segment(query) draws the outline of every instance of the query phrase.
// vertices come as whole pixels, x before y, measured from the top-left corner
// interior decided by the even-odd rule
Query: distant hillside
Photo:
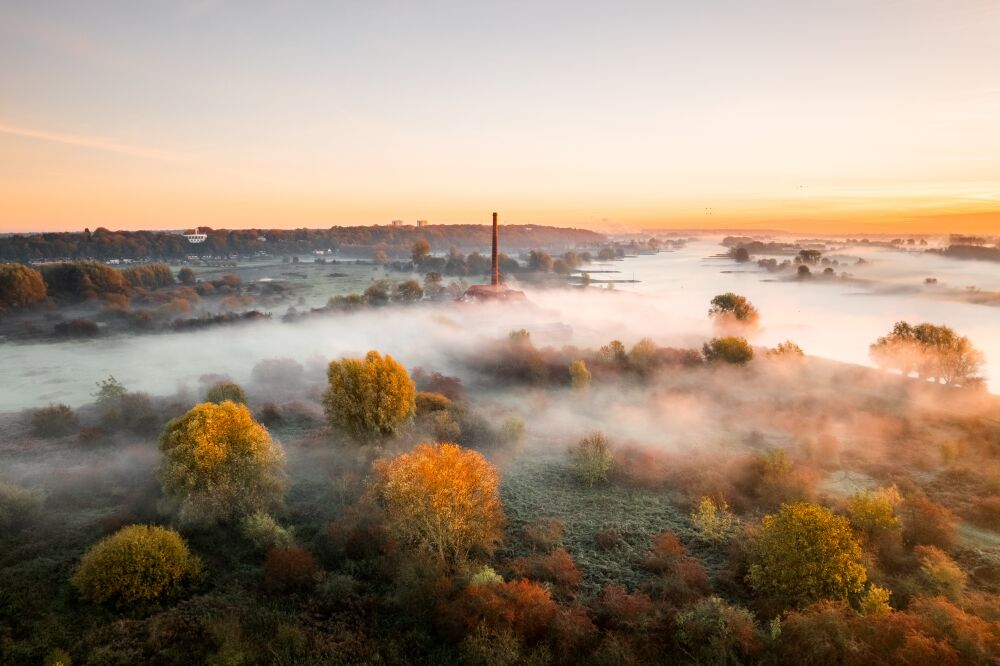
[[[262,252],[277,256],[330,249],[350,257],[367,257],[379,249],[391,255],[408,254],[414,242],[421,239],[426,240],[435,252],[443,252],[452,247],[464,250],[488,251],[491,246],[491,227],[487,225],[429,225],[424,227],[406,226],[376,226],[334,227],[327,229],[281,229],[217,230],[200,228],[208,237],[204,243],[191,244],[179,233],[142,231],[111,231],[101,228],[93,232],[49,233],[14,235],[0,238],[0,261],[34,261],[56,259],[179,259],[188,255],[225,256],[232,255],[251,256]],[[532,249],[561,250],[604,243],[607,239],[602,235],[588,230],[530,225],[503,225],[501,229],[501,246],[507,252]]]

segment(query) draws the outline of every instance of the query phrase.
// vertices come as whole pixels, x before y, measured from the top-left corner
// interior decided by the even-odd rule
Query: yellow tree
[[[266,428],[255,421],[247,407],[227,400],[220,404],[204,403],[197,405],[184,415],[168,423],[158,445],[163,455],[159,476],[167,505],[177,512],[182,522],[209,523],[241,517],[259,511],[267,511],[279,504],[286,485],[284,451],[271,438]]]
[[[752,551],[750,582],[760,594],[778,599],[790,605],[802,607],[822,599],[840,600],[860,593],[867,578],[860,545],[853,535],[848,521],[819,505],[807,503],[784,504],[776,515],[764,516],[762,532]]]
[[[364,359],[345,358],[330,363],[328,370],[329,386],[324,398],[324,407],[330,424],[347,432],[362,441],[374,441],[397,434],[411,419],[415,411],[416,389],[405,368],[388,355],[383,357],[378,351],[370,351]]]
[[[420,444],[410,452],[376,462],[371,490],[385,511],[389,530],[403,542],[427,551],[444,564],[461,564],[474,548],[490,552],[501,541],[504,517],[498,489],[499,477],[497,470],[479,453],[452,443]]]

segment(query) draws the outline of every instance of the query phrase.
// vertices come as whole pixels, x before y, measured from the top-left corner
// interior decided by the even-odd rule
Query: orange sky
[[[992,0],[823,2],[776,0],[756,3],[577,2],[431,3],[422,6],[381,3],[296,2],[254,7],[225,2],[137,3],[113,7],[40,2],[0,10],[0,232],[94,228],[277,227],[383,224],[397,218],[441,223],[488,222],[490,210],[500,209],[506,221],[604,228],[765,228],[809,232],[1000,232],[1000,5]]]

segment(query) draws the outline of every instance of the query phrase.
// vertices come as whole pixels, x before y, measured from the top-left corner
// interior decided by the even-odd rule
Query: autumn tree
[[[415,411],[416,388],[405,368],[388,355],[384,356],[373,350],[363,359],[344,358],[331,362],[328,368],[329,386],[324,397],[325,412],[331,425],[345,431],[360,441],[372,442],[397,434],[411,419]]]
[[[703,345],[702,354],[707,363],[725,363],[735,365],[745,365],[753,359],[753,349],[744,337],[722,337],[713,339]]]
[[[572,387],[575,391],[582,392],[586,391],[589,387],[591,382],[591,373],[582,359],[578,359],[570,364],[569,371]]]
[[[847,520],[816,504],[798,503],[783,505],[777,514],[764,516],[761,535],[752,549],[750,579],[752,586],[761,594],[778,600],[792,606],[803,607],[815,601],[826,599],[839,600],[860,593],[867,578],[860,546],[852,533]]]
[[[427,552],[443,565],[458,565],[466,561],[472,550],[491,552],[502,538],[504,517],[498,490],[499,476],[496,468],[480,454],[451,443],[420,444],[410,452],[376,462],[371,489],[386,514],[388,529],[402,542]]]
[[[595,432],[583,439],[570,449],[570,457],[577,476],[589,486],[606,482],[614,466],[614,458],[608,438],[600,432]]]
[[[160,439],[159,446],[163,455],[159,475],[166,505],[177,513],[182,522],[211,523],[242,517],[260,511],[267,511],[280,503],[286,484],[284,452],[263,426],[256,422],[246,406],[228,400],[220,404],[204,403],[197,405],[184,415],[169,422]]]
[[[406,303],[420,301],[423,297],[424,291],[420,284],[417,280],[411,279],[396,284],[394,296],[395,300]]]
[[[27,306],[45,300],[47,293],[47,289],[41,273],[27,266],[17,263],[2,263],[0,267],[0,312],[7,309],[13,309]]]
[[[411,255],[414,266],[420,266],[426,259],[429,255],[431,250],[431,245],[425,240],[421,239],[414,242],[411,249]]]
[[[759,313],[755,306],[745,297],[732,292],[716,295],[710,302],[709,316],[717,325],[725,327],[734,325],[745,326],[755,326],[759,320]]]
[[[174,592],[186,581],[199,573],[201,569],[200,560],[189,552],[187,545],[177,532],[157,526],[131,525],[100,541],[86,552],[72,576],[71,582],[83,597],[98,603],[111,602],[126,604],[152,600]]]
[[[191,286],[197,282],[196,274],[190,267],[182,267],[178,273],[177,278],[182,285]]]
[[[927,323],[912,325],[900,320],[889,334],[878,339],[869,349],[871,359],[881,368],[901,371],[905,375],[915,373],[918,377],[931,378],[942,383],[979,387],[983,380],[979,373],[984,361],[983,354],[973,346],[967,337],[957,335],[951,328]]]

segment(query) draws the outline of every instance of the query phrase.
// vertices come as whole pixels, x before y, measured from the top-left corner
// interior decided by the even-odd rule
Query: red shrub
[[[559,548],[549,555],[538,555],[516,559],[510,562],[506,567],[513,577],[521,577],[543,582],[548,582],[563,590],[579,587],[582,582],[582,575],[569,554],[565,549]]]
[[[919,545],[931,545],[946,551],[953,549],[956,540],[955,529],[957,518],[946,508],[932,501],[924,495],[914,495],[909,497],[904,501],[900,511],[903,522],[903,539],[907,546],[912,547]]]
[[[267,555],[264,565],[263,587],[267,592],[308,590],[314,585],[314,577],[318,570],[316,560],[310,552],[302,548],[295,547],[291,548],[273,548]]]
[[[560,606],[552,620],[549,631],[552,651],[560,663],[575,664],[581,662],[586,652],[592,648],[598,637],[598,629],[590,618],[585,609],[575,606],[568,607]]]
[[[649,589],[656,597],[668,600],[680,605],[711,592],[711,587],[707,574],[699,561],[688,555],[686,549],[673,532],[665,532],[654,539],[653,545],[643,562],[644,568],[660,574],[659,578],[649,584]]]
[[[659,620],[656,606],[648,595],[640,593],[628,593],[623,587],[613,584],[608,584],[602,589],[593,606],[596,618],[601,627],[634,631],[650,629]]]
[[[491,585],[473,585],[465,588],[455,600],[447,604],[440,615],[445,623],[463,635],[473,631],[481,622],[493,630],[511,629],[518,637],[528,641],[537,640],[545,632],[556,612],[557,607],[547,590],[539,584],[524,580],[520,580]]]
[[[523,534],[526,543],[535,551],[548,552],[561,545],[564,535],[564,526],[558,518],[541,518],[525,526]]]

